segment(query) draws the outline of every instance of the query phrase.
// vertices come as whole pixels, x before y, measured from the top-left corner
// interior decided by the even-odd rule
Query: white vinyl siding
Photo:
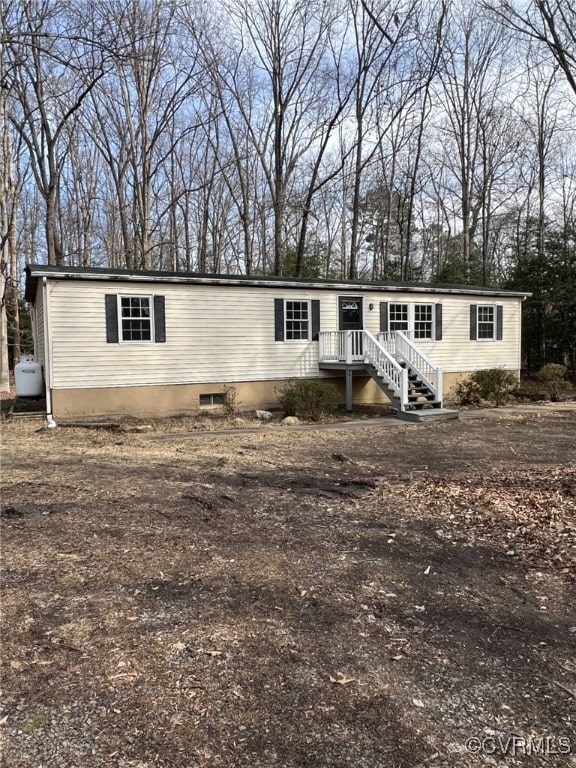
[[[37,361],[44,365],[45,359],[44,317],[44,297],[41,282],[37,291],[34,307],[34,351]]]
[[[318,344],[310,341],[294,341],[289,344],[276,344],[274,336],[274,297],[286,298],[286,291],[214,286],[154,285],[154,292],[165,296],[166,344],[110,344],[106,342],[106,328],[103,296],[113,288],[121,295],[142,295],[142,288],[125,283],[58,282],[53,284],[53,322],[55,386],[64,388],[196,383],[219,381],[228,382],[287,378],[318,375]],[[297,298],[309,301],[316,297],[299,291]],[[335,310],[332,322],[334,328],[337,321]]]
[[[193,285],[162,283],[145,286],[154,294],[165,296],[166,344],[107,344],[104,295],[112,292],[125,296],[142,296],[145,292],[141,285],[124,281],[49,281],[53,368],[53,386],[59,388],[79,388],[245,381],[276,380],[323,375],[318,370],[318,343],[304,340],[281,345],[275,342],[274,299],[305,301],[320,300],[320,331],[338,330],[338,297],[343,290],[298,289],[292,293],[281,287]],[[447,372],[472,371],[480,368],[501,367],[514,371],[520,368],[520,348],[519,341],[521,302],[518,298],[497,298],[503,306],[504,339],[493,344],[479,344],[470,340],[470,307],[479,297],[433,294],[433,301],[443,303],[443,340],[439,342],[425,339],[416,341],[422,350]],[[415,293],[362,291],[365,308],[364,327],[373,333],[379,332],[379,302],[415,303]]]
[[[464,296],[447,298],[443,302],[443,340],[439,342],[420,340],[415,341],[421,349],[447,372],[464,372],[490,368],[502,368],[508,370],[519,371],[521,367],[520,341],[522,304],[519,299],[498,297],[498,303],[502,305],[503,325],[503,339],[489,344],[483,344],[470,340],[470,304],[475,302],[473,297]]]

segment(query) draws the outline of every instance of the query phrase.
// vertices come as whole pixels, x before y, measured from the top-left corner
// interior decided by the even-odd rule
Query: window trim
[[[121,313],[119,297],[141,296],[148,297],[148,294],[135,294],[113,292],[104,294],[105,338],[107,344],[139,344],[146,343],[163,344],[167,342],[166,327],[166,298],[164,294],[151,294],[151,306],[153,311],[151,327],[153,335],[150,342],[143,340],[124,340],[121,336]]]
[[[154,322],[155,318],[154,298],[154,294],[132,294],[118,293],[117,298],[118,328],[118,343],[132,345],[151,344],[155,344],[155,326]],[[150,339],[124,339],[123,319],[131,319],[122,317],[122,298],[132,298],[147,299],[149,308],[150,335]]]
[[[436,338],[436,315],[435,304],[432,302],[416,302],[412,304],[412,337],[415,342],[428,341],[434,341]],[[430,336],[416,336],[416,322],[430,324]],[[430,315],[430,320],[416,320],[416,307],[425,307],[429,309]]]
[[[389,302],[388,307],[388,327],[391,332],[395,332],[399,330],[404,333],[411,334],[411,305],[409,302],[399,301],[394,302]],[[406,307],[406,319],[407,329],[402,329],[392,328],[392,323],[403,323],[403,320],[392,320],[392,306]]]
[[[221,406],[225,404],[225,392],[211,392],[209,393],[200,393],[198,397],[199,408],[206,409],[211,408],[215,408]],[[209,402],[202,402],[207,398],[209,398]]]
[[[503,341],[505,337],[504,328],[505,323],[504,310],[505,304],[470,304],[470,324],[469,339],[472,341],[480,341],[484,342],[497,341],[495,342]],[[478,307],[494,307],[494,326],[492,338],[478,338]]]
[[[310,306],[309,315],[309,335],[308,342],[319,342],[319,337],[321,326],[321,303],[320,299],[309,298],[307,299],[297,297],[288,299],[278,297],[273,299],[274,327],[274,341],[283,343],[286,342],[285,311],[285,307],[286,301],[308,301]],[[306,340],[288,340],[292,343],[306,343]]]
[[[403,306],[407,307],[407,322],[408,326],[407,330],[400,331],[406,333],[412,341],[417,342],[440,341],[437,337],[437,309],[436,311],[437,302],[425,302],[389,301],[387,308],[387,323],[389,331],[394,332],[391,327],[393,321],[391,316],[392,306]],[[431,321],[431,335],[417,338],[415,334],[416,314],[416,306],[423,307],[421,306],[430,307]]]
[[[284,341],[291,344],[298,343],[306,343],[311,341],[312,333],[312,305],[310,299],[289,298],[284,300],[283,308],[284,332]],[[293,320],[289,321],[288,316],[288,303],[294,303],[305,304],[307,309],[307,315],[306,319],[307,327],[307,334],[306,338],[289,338],[288,333],[288,322],[296,322]]]
[[[476,341],[481,342],[492,342],[497,340],[497,304],[476,304]],[[481,321],[484,324],[492,323],[492,334],[490,337],[486,336],[482,337],[480,335],[480,325]],[[492,310],[492,320],[490,321],[480,320],[480,310],[488,308]]]

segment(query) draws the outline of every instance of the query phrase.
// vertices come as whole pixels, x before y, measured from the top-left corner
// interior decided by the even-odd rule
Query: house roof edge
[[[35,297],[37,280],[43,278],[62,280],[122,281],[142,283],[240,286],[299,289],[375,291],[428,293],[435,294],[458,294],[527,298],[531,293],[476,286],[444,284],[372,281],[364,280],[349,280],[337,278],[304,278],[279,276],[235,275],[189,272],[172,272],[84,267],[61,267],[31,263],[26,266],[26,282],[25,299],[33,304]]]

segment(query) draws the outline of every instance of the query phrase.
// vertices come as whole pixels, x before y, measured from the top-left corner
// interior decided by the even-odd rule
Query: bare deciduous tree
[[[160,225],[152,221],[153,185],[164,163],[181,139],[197,128],[193,121],[179,123],[180,133],[173,136],[173,144],[168,147],[162,142],[174,127],[175,116],[192,98],[196,85],[194,79],[194,57],[184,55],[176,39],[176,3],[171,0],[161,0],[151,3],[140,0],[131,0],[127,3],[110,0],[100,6],[117,31],[119,56],[114,58],[114,67],[102,81],[93,101],[100,129],[99,146],[113,176],[118,198],[118,210],[124,233],[123,239],[127,266],[151,269],[154,265],[154,249],[159,245],[153,242],[153,229]]]
[[[293,3],[286,0],[254,0],[248,3],[230,2],[224,6],[235,25],[239,38],[250,42],[242,52],[244,66],[253,70],[259,83],[260,97],[258,107],[247,111],[240,100],[235,102],[262,168],[272,203],[274,251],[272,270],[275,274],[282,274],[286,257],[286,228],[287,196],[303,160],[317,139],[318,124],[322,122],[323,84],[322,73],[328,51],[331,26],[339,10],[326,0],[306,0],[300,3]],[[230,94],[236,97],[241,96],[235,79]]]
[[[499,3],[489,2],[483,3],[504,25],[540,43],[557,64],[565,76],[570,87],[576,96],[576,7],[573,2],[562,0],[532,0],[527,7],[525,3],[513,2],[509,0],[503,0]]]
[[[104,73],[105,48],[100,37],[96,18],[88,19],[72,5],[67,6],[67,16],[60,5],[52,0],[39,0],[15,5],[8,9],[4,23],[7,41],[5,46],[7,65],[4,83],[11,93],[9,119],[26,146],[35,181],[45,205],[45,226],[47,261],[51,264],[64,264],[64,259],[58,215],[62,165],[68,149],[66,129],[73,120],[85,99]],[[86,37],[86,26],[92,26],[92,37]]]
[[[354,163],[351,207],[349,277],[354,279],[358,273],[358,258],[361,245],[360,210],[363,195],[362,180],[367,168],[379,151],[380,142],[401,114],[413,104],[416,97],[424,89],[428,88],[436,68],[437,48],[441,40],[445,10],[443,1],[429,15],[420,0],[386,0],[378,5],[364,0],[349,0],[354,30],[354,42],[353,53],[355,72],[354,107]]]
[[[488,254],[481,249],[488,246],[482,239],[482,225],[487,226],[492,209],[492,189],[498,170],[495,165],[507,158],[510,142],[515,142],[517,137],[505,128],[505,108],[499,97],[505,81],[503,58],[504,33],[501,28],[496,27],[471,4],[467,3],[454,11],[447,26],[447,35],[441,57],[439,74],[441,89],[437,95],[443,107],[440,118],[442,164],[451,170],[454,182],[458,191],[459,205],[455,213],[461,223],[463,278],[468,279],[483,272],[484,283],[488,278],[487,272]],[[484,266],[473,270],[472,258],[479,263],[481,259]]]
[[[17,192],[13,174],[13,149],[8,117],[8,91],[6,80],[8,62],[4,47],[0,52],[0,392],[9,391],[9,357],[8,334],[8,314],[12,323],[14,343],[13,356],[17,360],[20,354],[20,344],[16,239],[15,235],[16,219],[16,204]],[[3,0],[0,4],[3,32],[5,32],[5,21],[8,16],[8,4]]]

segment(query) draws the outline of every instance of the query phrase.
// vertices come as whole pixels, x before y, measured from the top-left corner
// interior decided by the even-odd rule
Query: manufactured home
[[[478,369],[499,368],[520,373],[521,308],[526,294],[475,287],[319,279],[202,274],[30,265],[26,269],[26,298],[32,309],[35,355],[43,367],[48,416],[57,420],[122,415],[161,416],[191,413],[221,402],[225,385],[234,386],[239,408],[272,408],[283,383],[298,378],[324,378],[340,385],[349,410],[352,405],[391,402],[399,413],[442,408],[443,400],[459,379]]]

